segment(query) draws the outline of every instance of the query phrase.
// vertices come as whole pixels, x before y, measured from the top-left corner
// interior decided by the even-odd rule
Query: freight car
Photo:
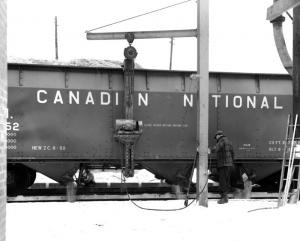
[[[137,69],[134,74],[133,111],[133,120],[124,119],[125,98],[124,93],[124,73],[122,68],[86,67],[47,64],[27,64],[9,63],[8,68],[8,106],[9,110],[7,127],[8,171],[8,192],[27,188],[34,182],[37,171],[64,185],[73,180],[74,174],[79,170],[83,174],[85,170],[93,168],[125,168],[129,177],[135,168],[143,168],[153,173],[157,178],[164,179],[168,182],[183,185],[188,182],[196,152],[197,88],[197,81],[189,77],[193,72]],[[247,172],[255,173],[257,181],[263,184],[274,185],[276,181],[272,177],[277,176],[281,167],[280,160],[282,156],[287,115],[292,112],[292,79],[287,75],[238,73],[223,73],[211,72],[210,76],[209,115],[209,146],[214,145],[214,133],[221,128],[233,142],[238,166]],[[211,156],[210,168],[214,166],[214,156]],[[131,142],[124,143],[124,139],[132,138]],[[128,144],[130,152],[123,151]]]

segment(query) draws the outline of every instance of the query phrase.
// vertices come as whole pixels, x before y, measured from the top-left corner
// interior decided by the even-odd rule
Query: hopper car
[[[190,177],[197,150],[197,80],[190,77],[193,72],[138,69],[134,70],[134,82],[132,82],[132,98],[126,99],[124,80],[124,70],[120,67],[91,67],[45,64],[8,63],[8,74],[7,171],[8,193],[28,188],[33,185],[37,171],[60,183],[65,184],[73,181],[75,173],[85,174],[87,170],[113,168],[125,170],[125,175],[132,176],[135,169],[147,169],[158,178],[170,183],[186,186]],[[281,160],[283,151],[287,117],[293,110],[292,83],[290,76],[281,74],[229,73],[211,71],[209,85],[209,147],[215,144],[214,135],[217,130],[223,130],[233,143],[236,166],[248,173],[255,173],[256,181],[262,185],[275,186],[281,167]],[[133,118],[126,118],[123,111],[131,100]],[[208,167],[213,171],[215,164],[215,157],[211,154]]]

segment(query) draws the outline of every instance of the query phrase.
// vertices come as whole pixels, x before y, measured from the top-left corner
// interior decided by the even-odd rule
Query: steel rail
[[[27,196],[19,195],[14,197],[7,197],[7,202],[10,203],[36,202],[66,202],[68,201],[67,197],[63,195],[49,196]],[[144,193],[146,194],[130,194],[130,200],[141,200],[145,201],[156,200],[186,200],[186,194],[174,194],[170,193],[160,194],[150,194]],[[117,194],[119,195],[106,194],[104,195],[95,194],[91,195],[76,195],[73,201],[128,201],[129,199],[128,194]],[[246,200],[253,200],[260,199],[267,200],[272,199],[276,200],[278,197],[278,193],[256,192],[251,193],[251,199],[243,199]],[[208,199],[218,199],[220,194],[213,193],[208,193]],[[189,199],[196,199],[196,193],[189,195]],[[242,198],[237,198],[233,195],[229,193],[229,198],[234,199],[240,199]]]

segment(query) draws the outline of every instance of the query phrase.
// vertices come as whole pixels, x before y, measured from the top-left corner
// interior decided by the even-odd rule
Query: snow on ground
[[[112,201],[66,203],[62,202],[42,203],[7,203],[7,241],[47,241],[70,240],[74,241],[93,240],[157,241],[162,240],[176,241],[189,240],[251,241],[266,240],[299,240],[299,235],[297,231],[299,227],[298,221],[300,214],[300,204],[290,204],[279,209],[265,209],[249,212],[251,210],[276,207],[276,201],[246,200],[230,200],[228,204],[218,205],[215,200],[209,200],[208,208],[201,207],[194,203],[186,209],[179,211],[151,211],[141,210],[128,201],[110,202]],[[137,203],[143,207],[168,209],[182,207],[183,201],[138,201]]]

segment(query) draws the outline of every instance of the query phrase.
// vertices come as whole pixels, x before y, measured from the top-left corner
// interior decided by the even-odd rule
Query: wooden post
[[[197,135],[199,156],[199,160],[197,164],[197,197],[199,205],[207,207],[208,205],[208,187],[207,189],[208,173],[207,171],[208,167],[208,127],[209,101],[209,0],[198,0],[197,13],[197,55],[197,72],[199,81],[198,90],[198,114],[197,112],[198,126]]]
[[[299,6],[293,9],[293,95],[294,99],[293,104],[294,102],[293,111],[294,115],[300,112],[300,6]]]
[[[171,37],[170,42],[170,57],[169,70],[172,70],[172,65],[173,53],[173,49],[174,39],[175,38]]]
[[[57,22],[57,16],[55,16],[55,59],[58,60],[58,37]]]
[[[8,117],[7,102],[7,1],[0,1],[0,61],[0,127],[0,188],[0,241],[6,241],[6,212],[7,190],[6,182],[7,178],[7,140],[6,121]]]

